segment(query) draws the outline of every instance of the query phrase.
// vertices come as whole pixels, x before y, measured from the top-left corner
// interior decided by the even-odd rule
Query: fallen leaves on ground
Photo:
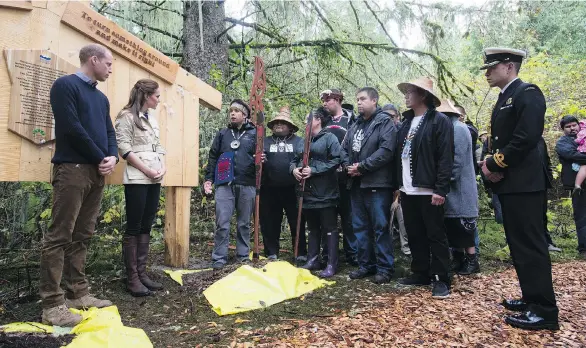
[[[545,346],[586,347],[586,263],[578,261],[553,265],[554,284],[559,310],[560,330],[556,332],[548,331],[525,331],[508,326],[503,319],[509,312],[499,305],[503,298],[519,298],[520,294],[516,273],[512,270],[490,275],[480,275],[469,277],[460,277],[455,280],[450,298],[445,300],[433,300],[429,287],[398,294],[377,296],[363,303],[363,308],[353,316],[346,314],[319,322],[303,322],[294,330],[284,332],[277,342],[264,343],[271,347],[424,347],[518,347],[522,346],[539,347]]]

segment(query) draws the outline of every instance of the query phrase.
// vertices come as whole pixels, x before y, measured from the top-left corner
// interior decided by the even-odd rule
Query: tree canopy
[[[195,25],[200,26],[201,37],[186,34],[186,21],[198,11],[188,11],[189,6],[198,6],[199,2],[171,1],[167,0],[145,1],[93,1],[95,8],[186,67],[190,67],[193,59],[209,60],[210,57],[187,55],[185,49],[195,38],[205,51],[225,39],[224,48],[228,51],[226,65],[212,62],[203,74],[204,79],[222,91],[228,99],[247,95],[252,76],[253,56],[258,55],[264,59],[268,72],[268,87],[265,103],[270,115],[284,105],[289,105],[297,121],[319,102],[318,95],[322,89],[337,87],[344,91],[350,103],[356,88],[371,85],[379,90],[382,103],[390,102],[401,105],[403,98],[395,85],[422,75],[431,77],[442,95],[465,106],[472,121],[482,127],[486,126],[497,92],[490,90],[478,68],[482,61],[482,49],[491,46],[508,46],[526,50],[529,55],[521,70],[521,78],[537,84],[543,89],[548,101],[548,118],[550,129],[562,113],[584,114],[584,54],[586,50],[586,2],[532,1],[441,2],[413,1],[335,1],[313,0],[273,1],[205,1],[202,7],[202,20],[189,21],[188,29]],[[212,22],[220,20],[209,8],[210,4],[228,10],[223,19],[223,30],[214,37],[203,39]]]

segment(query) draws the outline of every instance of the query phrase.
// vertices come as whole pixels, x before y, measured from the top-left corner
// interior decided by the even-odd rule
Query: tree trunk
[[[200,0],[198,1],[185,1],[184,6],[183,43],[183,56],[182,67],[196,76],[215,87],[216,81],[210,80],[210,73],[212,69],[216,69],[220,71],[224,74],[227,68],[228,56],[228,43],[225,34],[217,41],[216,37],[225,30],[225,16],[224,1],[208,1]],[[203,50],[200,33],[199,9],[200,3],[202,8],[203,26]]]

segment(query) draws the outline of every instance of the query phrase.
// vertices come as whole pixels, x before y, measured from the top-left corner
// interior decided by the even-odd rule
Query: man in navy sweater
[[[56,151],[52,160],[53,166],[52,180],[53,190],[52,224],[43,237],[40,267],[40,293],[43,308],[42,319],[44,324],[73,327],[83,319],[80,315],[71,313],[68,308],[106,307],[112,305],[110,301],[98,299],[89,295],[87,279],[85,273],[85,263],[88,244],[93,233],[100,206],[106,176],[112,173],[118,160],[115,132],[110,117],[110,106],[107,97],[95,87],[99,81],[105,81],[111,73],[113,58],[111,52],[101,45],[91,44],[81,48],[79,55],[81,68],[78,73],[57,78],[50,91],[50,100],[55,120]],[[65,297],[60,285],[62,277],[66,286]]]

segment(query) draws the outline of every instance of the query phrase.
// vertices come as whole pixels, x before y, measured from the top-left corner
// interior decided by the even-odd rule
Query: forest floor
[[[335,277],[336,284],[319,289],[300,298],[290,300],[259,310],[219,317],[211,308],[202,293],[209,285],[233,271],[239,266],[233,263],[221,271],[207,271],[183,276],[184,285],[180,286],[162,271],[163,252],[157,251],[152,252],[150,272],[153,278],[163,283],[166,288],[149,297],[133,298],[125,290],[120,270],[102,268],[100,262],[93,262],[89,268],[92,295],[109,299],[117,306],[125,325],[144,329],[155,347],[193,347],[212,346],[235,347],[261,346],[268,347],[293,347],[320,346],[343,347],[470,346],[549,346],[586,347],[586,262],[578,259],[575,249],[575,238],[553,238],[565,251],[553,255],[554,282],[560,313],[561,330],[557,332],[526,332],[509,327],[502,321],[506,312],[499,303],[503,297],[518,297],[519,293],[516,276],[510,264],[493,256],[503,245],[500,227],[489,227],[480,239],[489,242],[481,252],[482,273],[469,277],[456,277],[451,298],[441,301],[431,299],[429,289],[410,289],[399,286],[396,280],[408,273],[410,259],[396,249],[396,271],[391,284],[377,285],[369,280],[350,281],[348,274],[352,269],[341,262],[341,269]],[[0,302],[0,325],[17,321],[40,321],[40,302],[35,290],[19,296],[16,300]],[[70,337],[55,339],[26,336],[18,337],[0,335],[0,347],[59,347],[69,341]],[[192,240],[189,270],[208,267],[212,247],[210,239]],[[282,259],[289,260],[290,248],[284,240]],[[0,278],[0,295],[3,289]],[[101,259],[109,259],[105,254]]]

